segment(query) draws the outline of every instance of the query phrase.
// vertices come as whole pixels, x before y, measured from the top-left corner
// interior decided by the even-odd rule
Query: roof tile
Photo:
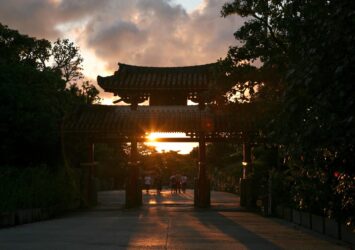
[[[125,134],[150,132],[153,130],[156,132],[177,132],[194,133],[207,130],[211,133],[220,132],[230,132],[234,131],[241,132],[243,124],[232,122],[229,115],[217,113],[210,110],[199,110],[198,106],[138,106],[137,111],[132,111],[129,106],[84,105],[79,107],[77,110],[67,116],[63,124],[63,132],[66,133],[118,133]],[[250,126],[250,120],[246,124]]]
[[[215,80],[214,77],[214,69],[217,65],[217,63],[183,67],[150,67],[136,66],[124,64],[119,64],[119,70],[115,72],[115,74],[111,76],[105,77],[98,76],[97,80],[99,85],[106,91],[118,93],[121,90],[135,90],[139,89],[143,91],[151,91],[157,89],[167,89],[172,90],[176,89],[197,90],[207,90]]]

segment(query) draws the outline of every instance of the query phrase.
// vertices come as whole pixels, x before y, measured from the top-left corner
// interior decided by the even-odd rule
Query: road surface
[[[144,206],[139,209],[123,209],[124,191],[116,191],[100,192],[99,197],[100,206],[91,210],[72,213],[55,219],[0,230],[0,250],[25,249],[43,249],[47,250],[60,249],[81,249],[85,250],[98,249],[206,249],[220,250],[225,249],[343,249],[350,249],[341,243],[316,233],[298,227],[290,223],[274,218],[266,218],[256,214],[247,212],[238,207],[238,197],[232,194],[220,192],[211,192],[212,209],[193,209],[193,191],[189,190],[184,194],[171,194],[170,191],[164,191],[159,197],[155,192],[143,193]]]

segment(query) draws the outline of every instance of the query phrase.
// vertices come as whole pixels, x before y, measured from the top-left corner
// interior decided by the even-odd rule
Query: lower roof
[[[192,136],[204,131],[206,135],[212,136],[217,134],[222,135],[228,135],[242,132],[251,128],[251,122],[241,117],[238,119],[229,115],[208,109],[201,110],[196,106],[138,106],[137,110],[131,110],[130,106],[83,105],[79,107],[65,118],[63,124],[63,133],[69,135],[81,135],[83,134],[105,138],[111,136],[115,137],[138,136],[143,136],[151,132],[181,132],[186,133]]]

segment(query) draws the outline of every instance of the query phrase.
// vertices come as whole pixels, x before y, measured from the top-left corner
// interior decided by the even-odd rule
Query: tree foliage
[[[331,0],[325,1],[310,1],[306,0],[290,1],[235,0],[224,5],[222,9],[222,16],[237,14],[246,18],[244,25],[234,34],[240,44],[230,48],[224,63],[229,71],[230,83],[237,84],[237,90],[252,86],[256,88],[256,92],[251,92],[250,101],[273,101],[279,106],[277,114],[273,114],[268,131],[270,141],[276,144],[282,145],[286,165],[292,168],[292,175],[307,181],[320,175],[326,175],[330,180],[321,185],[331,184],[333,197],[328,197],[334,205],[341,200],[338,208],[348,211],[350,207],[355,207],[354,199],[349,199],[349,194],[354,194],[354,153],[355,137],[354,110],[355,44],[355,2],[350,0],[342,1]],[[297,192],[298,201],[305,200],[305,193]],[[328,204],[321,204],[335,211],[336,209]],[[252,62],[259,62],[259,67],[254,66]],[[301,181],[294,187],[298,188],[302,185]],[[242,72],[248,69],[247,74]]]
[[[1,146],[0,155],[3,165],[34,165],[42,163],[51,164],[57,163],[61,156],[60,137],[60,127],[62,118],[66,112],[70,110],[76,105],[82,103],[90,103],[97,100],[97,90],[86,81],[81,89],[76,84],[67,85],[67,80],[73,80],[75,76],[81,75],[79,64],[82,60],[77,48],[66,40],[59,40],[53,45],[48,41],[43,39],[39,40],[20,33],[0,24],[0,119]],[[55,60],[55,65],[49,66],[51,57],[59,57],[59,53],[63,53],[65,60]]]
[[[79,48],[67,39],[57,39],[54,43],[52,50],[52,55],[54,63],[53,68],[54,70],[58,70],[61,74],[63,79],[67,82],[70,82],[74,83],[81,79],[85,78],[84,77],[81,71],[82,69],[82,65],[83,59],[79,53]]]
[[[196,160],[193,159],[192,155],[182,155],[175,151],[157,152],[154,147],[143,144],[140,144],[139,150],[141,155],[140,162],[141,160],[142,175],[149,175],[153,177],[153,182],[155,178],[156,179],[161,179],[163,185],[169,186],[170,176],[178,174],[179,175],[186,175],[188,178],[188,183],[189,187],[193,187],[193,180],[196,175]]]

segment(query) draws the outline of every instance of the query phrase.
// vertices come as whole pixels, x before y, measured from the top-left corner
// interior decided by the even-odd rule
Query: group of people
[[[144,187],[146,191],[147,195],[148,194],[151,187],[153,183],[153,178],[150,176],[148,175],[144,177]],[[155,180],[156,187],[158,195],[159,193],[160,195],[160,193],[162,189],[162,179],[158,177]]]
[[[175,174],[170,177],[170,183],[171,193],[179,193],[183,192],[184,193],[186,192],[187,182],[187,177],[188,176],[184,175]],[[145,177],[144,175],[144,187],[146,191],[147,195],[148,194],[150,189],[151,189],[153,183],[153,179],[150,175],[146,175]],[[158,176],[155,181],[157,192],[157,194],[160,194],[162,190],[162,179]]]
[[[187,181],[187,177],[188,176],[182,175],[175,174],[177,175],[173,175],[170,177],[170,181],[171,193],[179,193],[183,192],[184,194],[186,191]]]

